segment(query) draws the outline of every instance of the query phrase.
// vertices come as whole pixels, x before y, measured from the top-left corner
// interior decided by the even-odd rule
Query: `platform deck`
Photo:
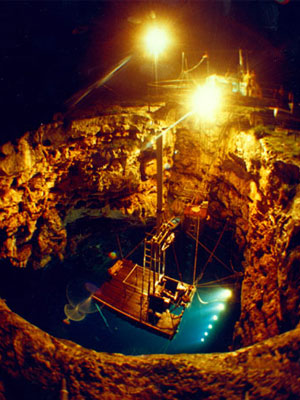
[[[102,284],[99,288],[93,295],[94,300],[106,307],[146,329],[165,337],[172,339],[176,333],[182,317],[183,311],[178,315],[173,314],[169,309],[172,299],[162,294],[164,288],[159,285],[155,285],[155,293],[153,293],[153,272],[148,269],[142,267],[128,260],[118,260],[109,271],[111,276],[109,280]],[[176,285],[180,288],[180,292],[175,292],[174,298],[184,291],[186,305],[192,298],[194,289],[192,285],[187,285],[166,276],[167,281]],[[155,281],[158,282],[158,274],[155,274]],[[148,296],[148,292],[154,295]],[[160,309],[157,308],[158,303]]]
[[[185,209],[184,212],[184,216],[186,217],[195,218],[206,219],[208,212],[208,207],[209,206],[200,204],[201,205],[188,204]]]

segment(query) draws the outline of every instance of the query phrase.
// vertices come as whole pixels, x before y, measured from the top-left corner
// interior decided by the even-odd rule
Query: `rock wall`
[[[235,337],[236,346],[251,344],[295,327],[299,320],[300,292],[298,288],[299,273],[300,189],[300,153],[298,133],[277,127],[250,127],[247,117],[232,113],[224,114],[215,125],[205,125],[193,118],[188,118],[169,131],[165,138],[164,151],[166,213],[182,214],[185,203],[196,197],[200,200],[209,199],[210,224],[214,227],[228,226],[233,232],[240,251],[244,256],[244,275],[241,294],[241,317],[236,326]],[[54,257],[64,258],[67,254],[67,245],[71,240],[67,232],[67,225],[81,218],[98,218],[104,216],[131,220],[146,221],[154,217],[156,208],[156,168],[154,138],[156,133],[178,119],[184,112],[178,105],[151,108],[145,107],[114,107],[97,116],[69,121],[58,121],[25,135],[14,144],[8,143],[2,146],[0,156],[1,191],[0,208],[0,256],[21,267],[31,263],[35,269],[43,267]]]
[[[252,127],[244,120],[240,121],[233,118],[227,124],[209,129],[195,129],[195,124],[186,129],[177,129],[176,154],[170,185],[170,193],[176,201],[184,203],[186,197],[197,196],[201,199],[208,198],[210,206],[209,211],[211,218],[208,222],[213,226],[221,226],[226,219],[229,228],[234,229],[236,242],[244,256],[243,268],[244,272],[241,295],[241,315],[235,331],[235,346],[251,344],[295,327],[299,321],[299,309],[300,293],[297,289],[299,280],[300,240],[300,149],[299,132],[294,132],[278,127]]]
[[[300,372],[299,359],[300,353],[299,328],[247,348],[229,353],[161,355],[135,356],[126,356],[119,354],[98,353],[84,348],[70,341],[57,339],[35,327],[9,310],[4,302],[0,299],[0,314],[1,318],[0,331],[0,400],[12,400],[17,398],[48,399],[66,398],[79,400],[88,399],[120,400],[141,399],[147,400],[202,399],[218,400],[231,399],[235,400],[254,399],[268,400],[274,398],[278,400],[295,399],[300,398]],[[1,384],[1,377],[6,377],[5,382]]]
[[[138,109],[107,110],[106,115],[94,118],[83,119],[70,122],[56,122],[50,125],[40,127],[37,131],[25,134],[15,145],[8,143],[2,146],[0,156],[0,189],[2,195],[0,201],[0,226],[1,238],[0,253],[3,258],[7,258],[14,266],[23,267],[30,263],[36,268],[45,267],[53,257],[64,258],[67,244],[67,225],[72,222],[81,218],[98,218],[102,216],[143,220],[154,217],[156,208],[156,187],[155,180],[156,168],[155,153],[150,142],[159,126],[155,121],[155,112],[147,112],[147,108],[142,107]]]

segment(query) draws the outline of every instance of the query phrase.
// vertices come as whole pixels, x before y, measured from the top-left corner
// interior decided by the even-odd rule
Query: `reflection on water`
[[[203,286],[199,287],[191,305],[185,310],[178,332],[172,341],[158,336],[131,324],[104,308],[97,307],[90,296],[106,277],[106,271],[116,262],[108,255],[112,251],[117,252],[115,225],[109,226],[103,224],[103,232],[95,234],[82,245],[75,256],[63,263],[55,262],[45,269],[33,271],[28,268],[20,270],[6,264],[1,265],[2,277],[0,284],[0,296],[6,299],[9,307],[29,321],[54,336],[71,340],[86,347],[101,351],[128,354],[184,353],[226,351],[231,343],[234,322],[238,318],[239,308],[234,299],[224,297],[224,290],[220,286],[214,287]],[[176,243],[176,251],[184,281],[188,282],[192,273],[194,246],[193,242],[179,236]],[[124,254],[128,254],[141,240],[145,234],[145,229],[127,229],[118,233]],[[206,281],[225,277],[213,260],[207,269]],[[168,257],[168,273],[178,280],[179,276],[172,251]],[[224,251],[231,251],[228,242],[219,247],[217,255],[224,260],[228,257]],[[138,263],[142,261],[143,249],[141,246],[130,258]],[[199,253],[199,269],[209,255]],[[215,242],[207,243],[206,246],[212,248]],[[68,325],[62,322],[67,319]],[[200,283],[204,286],[204,279]]]
[[[68,284],[66,292],[66,296],[69,302],[64,307],[64,311],[66,318],[62,321],[67,324],[70,324],[70,321],[80,321],[84,319],[87,314],[93,313],[97,311],[97,307],[92,298],[93,293],[97,292],[97,287],[93,284],[89,282],[85,282],[81,279],[77,280],[74,280]]]
[[[98,313],[88,316],[85,320],[78,324],[72,324],[68,327],[70,336],[76,341],[79,342],[83,340],[83,344],[90,347],[93,342],[92,346],[96,351],[114,352],[134,355],[167,353],[165,354],[206,352],[211,351],[226,351],[231,343],[231,339],[233,320],[236,316],[236,311],[234,305],[226,301],[220,294],[223,288],[200,288],[197,293],[201,295],[201,299],[205,299],[205,304],[201,303],[196,294],[191,304],[186,310],[183,316],[178,332],[171,341],[156,335],[138,327],[120,318],[109,310],[101,309],[107,323],[100,317]]]

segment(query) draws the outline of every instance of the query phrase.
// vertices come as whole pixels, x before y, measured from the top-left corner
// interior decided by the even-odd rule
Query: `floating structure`
[[[94,300],[116,313],[137,324],[141,327],[149,330],[161,336],[172,339],[178,329],[184,310],[191,302],[195,291],[195,287],[190,285],[152,271],[148,268],[144,266],[142,267],[129,260],[124,259],[118,261],[109,269],[110,279],[103,284],[93,295]]]
[[[92,296],[95,301],[144,328],[172,340],[177,331],[185,309],[189,306],[196,290],[196,272],[198,248],[198,240],[201,223],[207,219],[208,202],[187,205],[184,214],[184,219],[188,225],[188,231],[192,231],[196,239],[196,247],[193,278],[193,285],[171,278],[165,274],[165,257],[167,249],[175,239],[175,231],[180,222],[180,218],[173,217],[166,222],[164,221],[163,198],[163,135],[171,128],[167,128],[162,132],[157,132],[156,139],[157,194],[156,233],[144,238],[144,250],[143,267],[126,259],[118,260],[109,270],[109,277]],[[173,125],[173,127],[182,120],[180,119]]]
[[[144,253],[143,266],[138,265],[127,259],[118,260],[108,271],[110,279],[103,283],[93,295],[93,299],[109,309],[151,331],[172,340],[177,331],[185,309],[192,301],[195,290],[195,286],[174,279],[165,275],[165,252],[175,238],[175,231],[180,222],[180,218],[173,218],[166,222],[162,223],[156,233],[145,238],[144,243]]]

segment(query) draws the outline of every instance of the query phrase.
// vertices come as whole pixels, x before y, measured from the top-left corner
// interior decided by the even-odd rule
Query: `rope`
[[[125,257],[125,259],[129,258],[136,250],[144,241],[144,239],[143,239],[135,246],[137,247],[133,248],[134,249],[130,251]]]
[[[196,280],[196,270],[197,266],[198,250],[199,235],[200,223],[200,219],[198,216],[197,220],[197,224],[196,239],[195,255],[194,260],[193,280],[193,285],[195,284]]]
[[[108,323],[107,320],[102,312],[100,307],[99,307],[97,303],[95,303],[95,305],[101,316],[106,326],[110,332],[112,332]]]
[[[174,242],[172,242],[172,248],[175,261],[177,269],[177,272],[179,277],[181,281],[182,282],[183,282],[183,278],[181,273],[178,261],[177,256],[175,251]]]
[[[233,271],[221,260],[215,255],[212,256],[219,262],[227,269],[231,272]],[[211,253],[211,251],[203,244],[199,241],[198,240],[199,245],[205,250],[209,253]],[[194,236],[187,232],[188,236],[190,236],[193,240],[197,240],[196,239]]]
[[[125,259],[128,259],[137,249],[144,241],[146,239],[144,238],[125,256]],[[146,235],[150,235],[154,232],[155,228],[154,227],[150,233],[146,233]]]
[[[206,59],[207,59],[207,55],[205,54],[196,65],[189,69],[183,72],[185,73],[189,73],[196,69],[197,67],[201,65],[202,62]]]
[[[225,231],[225,229],[227,225],[227,220],[224,225],[223,229],[217,241],[209,258],[207,262],[211,262],[212,257],[218,246]]]
[[[211,281],[200,284],[197,284],[197,287],[205,287],[216,286],[213,284],[220,282],[221,282],[228,279],[240,277],[244,274],[238,272],[237,273],[230,275],[226,277],[220,278],[216,280]],[[232,285],[235,285],[233,282]]]
[[[121,246],[120,241],[118,233],[116,236],[117,240],[117,242],[119,250],[121,257],[121,259],[123,259],[123,255]]]
[[[199,295],[198,291],[196,291],[197,297],[200,303],[203,304],[209,304],[209,302],[207,302],[201,299],[200,294]]]

